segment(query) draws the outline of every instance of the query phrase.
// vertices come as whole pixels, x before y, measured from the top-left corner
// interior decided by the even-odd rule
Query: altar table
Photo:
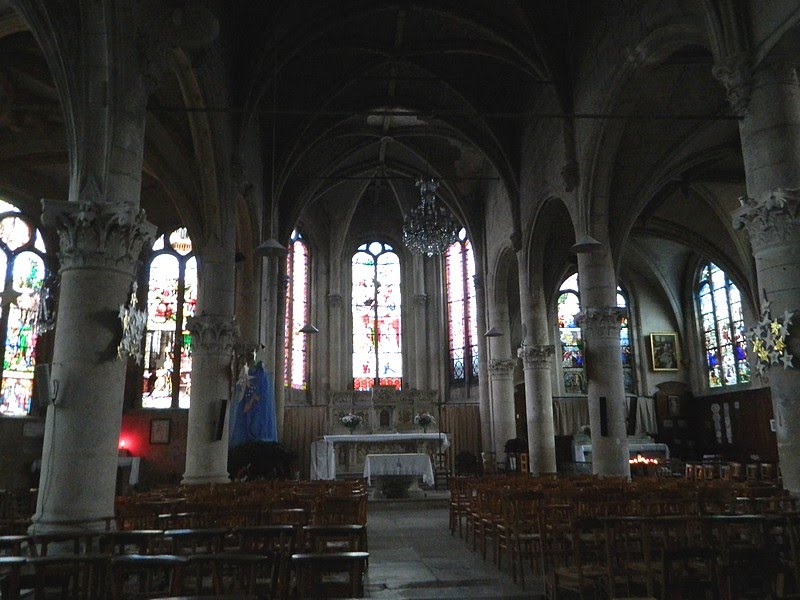
[[[434,485],[434,477],[431,460],[427,454],[415,453],[408,454],[371,454],[366,456],[363,475],[371,485],[371,477],[390,475],[402,476],[407,475],[417,477],[421,476],[425,484]]]
[[[422,454],[429,455],[444,451],[451,445],[446,433],[400,433],[337,435],[325,435],[322,440],[312,442],[311,455],[311,479],[333,480],[339,477],[350,476],[360,477],[363,472],[367,455],[374,454]]]

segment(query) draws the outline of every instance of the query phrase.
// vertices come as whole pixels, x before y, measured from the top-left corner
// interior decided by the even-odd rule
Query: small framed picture
[[[669,333],[651,333],[650,338],[652,365],[652,371],[677,371],[679,362],[678,344],[677,333],[667,332]]]
[[[151,419],[150,424],[150,445],[165,444],[170,444],[171,426],[171,419]]]

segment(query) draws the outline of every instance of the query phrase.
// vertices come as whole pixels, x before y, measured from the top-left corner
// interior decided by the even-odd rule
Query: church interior
[[[0,0],[0,352],[0,598],[24,597],[22,580],[68,563],[40,561],[50,538],[72,562],[94,535],[109,554],[72,567],[106,573],[107,581],[75,598],[126,597],[145,554],[161,553],[170,591],[202,594],[203,572],[220,598],[227,584],[247,582],[246,597],[319,597],[328,583],[347,597],[586,597],[786,597],[800,592],[800,362],[800,3],[796,0],[465,0],[395,1]],[[435,551],[417,548],[425,534],[402,537],[418,564],[392,553],[399,516],[442,529]],[[187,560],[177,529],[196,532],[217,526],[228,532]],[[292,552],[245,532],[255,526],[292,531]],[[115,536],[128,530],[158,531],[143,544]],[[219,567],[233,535],[240,561]]]

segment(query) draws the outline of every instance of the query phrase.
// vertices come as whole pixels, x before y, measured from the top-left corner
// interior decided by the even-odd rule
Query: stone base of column
[[[57,533],[99,533],[116,530],[116,522],[114,516],[112,514],[106,518],[68,522],[56,522],[38,521],[34,520],[33,524],[28,529],[28,535],[47,535]]]
[[[184,474],[180,484],[184,485],[195,485],[223,483],[230,483],[230,479],[228,473],[223,473],[221,474],[214,474],[192,475]]]

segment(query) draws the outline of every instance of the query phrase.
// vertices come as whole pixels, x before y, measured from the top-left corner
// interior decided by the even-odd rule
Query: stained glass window
[[[153,245],[153,255],[149,265],[147,305],[148,315],[145,344],[142,407],[149,408],[189,407],[191,380],[191,335],[186,327],[188,318],[195,315],[197,292],[197,261],[193,254],[192,242],[185,228],[181,228],[159,237]]]
[[[1,372],[0,415],[23,416],[30,412],[33,387],[40,293],[46,274],[44,258],[45,250],[41,236],[30,219],[21,214],[17,208],[0,199],[0,271],[4,276],[0,298],[0,333],[2,337],[3,359]]]
[[[285,386],[297,389],[306,389],[306,368],[307,354],[306,335],[299,331],[308,321],[309,317],[308,254],[308,249],[300,234],[295,231],[292,235],[292,239],[287,258],[287,270],[288,284],[285,319],[285,349],[284,380]]]
[[[577,274],[573,274],[561,284],[557,308],[557,316],[562,352],[562,369],[565,394],[585,394],[587,389],[581,328],[574,321],[581,309]],[[623,371],[624,387],[626,393],[635,393],[634,359],[629,326],[628,310],[622,320],[620,334],[620,347]],[[621,289],[618,286],[616,298],[617,306],[627,308],[627,301]]]
[[[399,258],[390,245],[379,242],[373,242],[359,247],[352,260],[353,368],[353,388],[357,390],[370,390],[374,385],[389,386],[399,389],[402,384],[401,307],[400,282],[401,278]]]
[[[449,336],[450,378],[454,382],[464,382],[469,383],[478,379],[477,325],[475,311],[475,290],[474,283],[475,267],[473,251],[463,227],[459,233],[459,240],[450,246],[446,254],[445,266]]]
[[[746,354],[746,337],[740,291],[730,280],[724,271],[714,264],[709,262],[702,268],[699,278],[699,286],[698,297],[708,373],[709,387],[718,387],[750,382],[751,378],[750,367]]]

